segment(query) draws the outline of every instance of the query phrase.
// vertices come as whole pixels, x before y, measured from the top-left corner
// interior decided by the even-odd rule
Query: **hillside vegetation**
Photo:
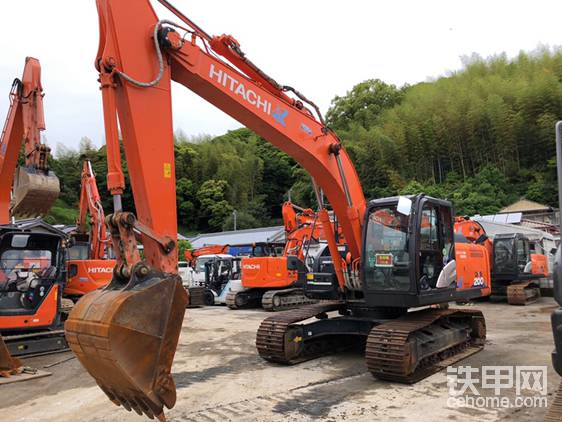
[[[464,60],[464,68],[445,77],[411,86],[396,87],[374,78],[355,85],[345,96],[335,97],[326,117],[329,124],[338,133],[357,167],[367,198],[421,192],[453,200],[459,214],[492,213],[521,197],[555,206],[557,201],[554,125],[562,116],[562,52],[557,49],[540,49],[531,53],[523,53],[511,60],[502,55],[487,59],[473,56]],[[212,231],[232,228],[232,210],[237,209],[237,225],[239,229],[280,223],[280,207],[290,191],[293,202],[304,205],[315,205],[308,176],[293,160],[247,129],[239,129],[218,137],[200,137],[192,140],[180,133],[175,138],[178,219],[181,229],[189,231]],[[106,209],[111,210],[105,182],[106,164],[104,148],[96,151],[85,137],[79,151],[60,148],[52,166],[62,182],[61,198],[49,219],[58,222],[71,222],[79,194],[81,156],[88,156],[92,161]],[[125,207],[131,209],[132,197],[129,190],[124,197]]]

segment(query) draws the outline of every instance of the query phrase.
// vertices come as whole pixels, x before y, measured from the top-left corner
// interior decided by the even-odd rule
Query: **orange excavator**
[[[67,339],[76,356],[114,404],[164,421],[163,407],[171,408],[176,402],[175,384],[170,372],[188,298],[177,274],[177,232],[171,90],[171,80],[187,87],[295,159],[313,177],[319,210],[318,215],[332,257],[334,272],[306,274],[305,292],[310,298],[332,300],[273,315],[261,323],[256,340],[259,355],[270,361],[291,364],[339,350],[356,339],[366,341],[366,359],[369,370],[379,378],[411,383],[441,369],[445,358],[448,365],[482,349],[486,333],[483,313],[473,309],[448,309],[430,306],[483,296],[490,285],[456,280],[452,203],[422,195],[366,201],[357,173],[343,145],[334,132],[327,127],[318,108],[298,90],[276,82],[250,61],[232,35],[210,36],[166,0],[158,0],[176,16],[177,22],[159,20],[148,0],[97,0],[101,40],[95,62],[101,84],[109,169],[109,188],[114,197],[114,213],[107,218],[117,262],[112,281],[105,288],[85,294],[73,309],[65,326]],[[120,159],[117,117],[119,121],[138,216],[122,211],[120,197],[124,187]],[[323,191],[345,238],[349,252],[342,260]],[[145,253],[143,260],[137,250],[134,228],[141,233]],[[383,214],[393,216],[386,223]]]
[[[62,232],[50,226],[45,230],[37,230],[31,222],[24,224],[12,221],[10,217],[36,217],[47,213],[59,194],[59,180],[48,168],[49,148],[41,142],[40,134],[45,128],[40,62],[27,56],[22,79],[15,79],[9,94],[10,106],[0,139],[0,334],[0,374],[5,375],[21,372],[21,363],[11,356],[49,352],[68,348],[60,326],[63,318],[61,294],[66,277],[64,262],[66,237]],[[25,166],[17,167],[18,157],[23,145],[24,149]]]
[[[38,60],[27,56],[22,79],[15,79],[10,92],[10,106],[0,139],[0,224],[8,224],[11,216],[18,218],[36,217],[48,213],[60,193],[60,184],[58,179],[49,168],[48,163],[50,148],[41,142],[41,133],[45,128],[43,101],[43,91],[41,83],[41,68]],[[25,164],[16,168],[18,157],[23,143]]]
[[[191,266],[195,266],[197,258],[204,255],[223,254],[227,253],[229,245],[207,245],[196,249],[192,251],[187,249],[184,254],[186,260]]]
[[[79,216],[75,231],[70,234],[70,244],[68,250],[67,273],[68,278],[64,291],[65,296],[75,300],[79,299],[82,295],[106,285],[111,281],[115,260],[109,258],[109,238],[105,224],[105,216],[94,173],[90,161],[84,160],[81,178],[81,189],[79,209]],[[87,220],[88,214],[90,218],[90,226],[88,231]]]
[[[492,287],[491,294],[493,298],[507,298],[508,303],[514,305],[525,305],[537,301],[540,297],[540,290],[539,279],[548,276],[548,268],[547,257],[543,254],[534,254],[530,252],[530,240],[521,233],[503,234],[496,235],[493,240],[489,238],[483,226],[477,221],[464,217],[456,217],[455,222],[455,232],[461,234],[468,240],[485,248],[490,264],[492,280]]]
[[[246,257],[241,260],[241,290],[231,289],[226,296],[226,303],[229,308],[234,309],[260,306],[269,311],[276,311],[294,308],[317,301],[307,298],[304,294],[303,288],[307,272],[312,269],[316,261],[323,255],[330,255],[322,229],[322,225],[312,209],[303,209],[289,202],[285,202],[282,207],[286,241],[282,256],[258,256]],[[338,239],[340,246],[345,250],[345,243],[341,234]]]

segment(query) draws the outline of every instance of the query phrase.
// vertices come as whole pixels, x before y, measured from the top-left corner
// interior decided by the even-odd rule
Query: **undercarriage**
[[[360,308],[348,303],[332,302],[303,307],[296,311],[279,313],[264,320],[257,331],[256,345],[260,356],[269,361],[284,364],[293,364],[356,347],[363,348],[368,369],[376,378],[405,383],[416,382],[482,349],[484,345],[486,330],[483,314],[476,310],[440,309],[427,308],[411,312],[400,311],[396,309]],[[339,315],[327,313],[337,311]]]
[[[505,282],[492,282],[492,300],[498,300],[507,301],[508,304],[524,306],[535,302],[540,299],[541,296],[539,280],[515,280],[517,281]]]
[[[293,288],[272,290],[252,288],[240,291],[230,291],[226,297],[226,303],[228,307],[232,309],[251,308],[257,308],[261,307],[268,311],[281,311],[298,308],[304,305],[316,303],[318,301],[306,297],[302,288]]]

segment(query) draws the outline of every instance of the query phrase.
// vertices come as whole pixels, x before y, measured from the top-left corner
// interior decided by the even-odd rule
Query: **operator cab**
[[[59,305],[60,294],[66,273],[64,266],[63,239],[62,235],[7,228],[9,229],[0,229],[0,317],[13,317],[29,315],[34,315],[49,297],[55,301],[48,306],[55,311]],[[53,297],[51,293],[56,286],[60,286],[57,294]],[[59,321],[49,321],[49,325],[56,325]],[[3,331],[10,326],[2,324]]]
[[[283,256],[284,248],[284,243],[266,242],[259,242],[252,244],[251,257],[270,257]]]
[[[532,264],[529,239],[521,233],[514,233],[510,234],[499,234],[494,237],[493,246],[494,253],[493,268],[493,275],[496,280],[504,280],[515,281],[522,277],[528,279],[532,272]]]

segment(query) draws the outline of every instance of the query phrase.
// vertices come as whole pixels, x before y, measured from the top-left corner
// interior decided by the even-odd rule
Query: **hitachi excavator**
[[[59,180],[48,168],[49,148],[41,142],[40,134],[45,128],[40,62],[34,58],[26,57],[22,80],[15,78],[9,95],[10,106],[0,139],[0,334],[0,374],[5,375],[21,372],[21,363],[11,356],[40,353],[66,349],[67,345],[61,329],[62,313],[62,290],[66,277],[64,265],[65,245],[65,234],[51,227],[48,233],[11,220],[16,217],[36,217],[47,213],[59,194]],[[17,168],[18,156],[24,144],[25,165]]]
[[[269,311],[277,311],[295,308],[317,301],[307,298],[304,294],[303,288],[307,273],[323,253],[329,254],[321,224],[312,209],[303,209],[289,202],[284,202],[282,209],[286,241],[282,256],[251,257],[243,258],[241,262],[241,290],[231,290],[226,297],[226,303],[229,308],[234,309],[260,306]],[[346,247],[341,232],[338,241],[343,252]]]
[[[175,178],[171,100],[171,80],[185,86],[294,158],[312,177],[320,206],[318,214],[332,256],[334,273],[308,273],[305,288],[309,297],[331,301],[273,315],[261,324],[256,340],[259,354],[267,360],[291,364],[339,349],[355,337],[367,340],[366,357],[369,370],[379,378],[412,383],[484,347],[485,321],[481,311],[430,307],[459,299],[467,300],[487,294],[489,280],[456,277],[453,235],[453,212],[451,203],[425,196],[387,198],[366,202],[356,170],[337,135],[326,126],[317,106],[294,88],[276,82],[248,59],[232,35],[210,36],[167,1],[158,0],[176,16],[177,22],[159,20],[148,0],[97,0],[101,40],[95,62],[99,75],[103,102],[109,171],[109,188],[114,196],[114,213],[107,218],[117,259],[113,279],[107,287],[84,295],[73,309],[64,327],[71,349],[113,403],[163,421],[163,406],[171,408],[176,402],[175,384],[170,372],[188,298],[177,274]],[[124,187],[120,162],[117,117],[119,121],[138,216],[122,211],[120,196]],[[342,260],[322,192],[326,196],[346,240],[349,252]],[[141,232],[145,260],[139,255],[133,230]]]
[[[507,298],[508,303],[514,305],[526,305],[537,301],[540,297],[540,289],[539,280],[548,276],[548,270],[547,257],[542,254],[536,254],[530,253],[530,243],[528,238],[521,233],[503,234],[496,235],[493,240],[488,237],[484,228],[479,222],[465,217],[456,217],[455,222],[455,233],[461,233],[470,241],[481,245],[486,249],[492,272],[492,297]]]
[[[81,178],[81,189],[79,209],[79,216],[75,230],[70,235],[70,244],[68,249],[67,272],[68,279],[64,291],[66,297],[76,300],[86,293],[104,286],[111,281],[115,260],[109,258],[109,238],[105,224],[105,216],[94,173],[90,161],[84,160]],[[88,214],[90,218],[90,226],[88,230],[87,221]]]

